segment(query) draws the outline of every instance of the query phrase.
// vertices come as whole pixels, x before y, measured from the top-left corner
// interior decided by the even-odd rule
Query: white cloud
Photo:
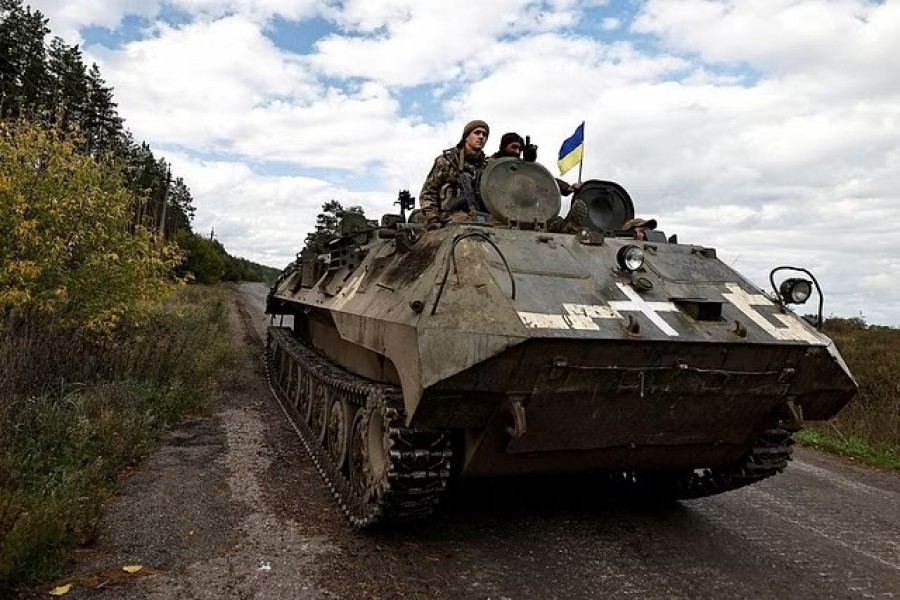
[[[306,235],[314,230],[317,215],[326,201],[337,200],[347,207],[360,204],[370,216],[386,212],[394,198],[378,192],[354,192],[317,178],[293,176],[262,176],[244,163],[220,161],[202,161],[177,152],[167,152],[166,156],[173,166],[173,170],[190,182],[197,212],[195,231],[205,235],[214,229],[216,237],[230,250],[242,248],[240,255],[250,260],[276,266],[285,266],[302,247]]]
[[[678,2],[663,0],[647,0],[634,24],[635,31],[657,35],[677,51],[698,53],[704,61],[718,63],[746,63],[767,71],[782,73],[809,73],[817,76],[838,71],[845,77],[869,76],[893,58],[900,29],[900,6],[895,2],[877,2],[861,0],[772,0],[761,2],[726,0],[685,0]],[[834,86],[834,81],[822,83]]]
[[[601,22],[601,28],[606,31],[612,31],[620,29],[622,23],[620,19],[611,17],[606,17]]]
[[[426,3],[409,0],[405,2],[371,2],[367,0],[354,0],[344,3],[333,16],[341,24],[352,31],[347,34],[334,34],[318,42],[311,62],[329,76],[358,77],[376,80],[392,86],[409,86],[459,79],[471,82],[486,73],[478,58],[500,37],[553,30],[576,23],[576,16],[572,11],[539,2],[521,2],[517,0],[498,0],[488,3],[465,2],[445,3]],[[359,36],[359,30],[376,35]]]
[[[417,173],[427,168],[421,157],[434,135],[432,127],[416,123],[420,119],[400,116],[400,106],[388,89],[378,83],[365,83],[343,89],[323,84],[312,76],[303,58],[280,50],[254,22],[235,16],[209,22],[200,22],[179,28],[162,25],[154,37],[134,42],[117,51],[91,46],[88,51],[100,64],[105,78],[114,87],[120,111],[137,138],[206,152],[231,153],[251,159],[285,161],[308,167],[341,168],[362,173],[376,164],[396,160],[401,163],[388,171],[406,172],[402,165],[418,157]]]
[[[174,10],[199,20],[208,21],[230,16],[240,16],[258,23],[264,23],[277,16],[289,20],[298,21],[316,14],[322,6],[315,0],[104,0],[100,2],[93,0],[41,0],[34,2],[28,2],[49,18],[53,35],[62,37],[70,44],[80,43],[82,39],[80,29],[89,26],[98,26],[113,30],[117,29],[126,16],[135,16],[151,20],[157,18],[163,10]]]
[[[276,16],[289,20],[299,20],[317,14],[321,3],[314,0],[168,0],[167,4],[192,16],[199,17],[205,20],[213,20],[228,16],[241,15],[262,23]]]
[[[91,46],[88,51],[100,64],[105,78],[113,85],[121,111],[136,135],[166,143],[181,143],[203,147],[232,141],[235,131],[234,119],[258,106],[279,98],[302,102],[316,97],[319,84],[303,70],[299,60],[279,50],[252,22],[240,17],[230,17],[207,23],[200,23],[176,29],[162,24],[154,37],[128,44],[119,52]]]
[[[94,0],[41,0],[37,2],[26,2],[49,18],[52,35],[62,37],[69,45],[82,42],[80,28],[93,25],[114,29],[118,28],[126,14],[152,19],[156,16],[161,4],[160,0],[105,0],[101,2]]]

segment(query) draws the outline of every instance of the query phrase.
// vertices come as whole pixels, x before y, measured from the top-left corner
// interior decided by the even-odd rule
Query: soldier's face
[[[505,147],[503,152],[505,156],[518,158],[521,154],[522,150],[521,144],[517,142],[511,142]]]
[[[486,130],[481,127],[476,127],[465,139],[466,147],[471,151],[482,150],[486,143],[488,135]]]

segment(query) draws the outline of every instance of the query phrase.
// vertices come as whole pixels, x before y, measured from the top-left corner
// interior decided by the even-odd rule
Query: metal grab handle
[[[511,284],[511,299],[515,300],[516,294],[516,287],[514,277],[506,259],[502,252],[493,240],[484,232],[475,230],[463,233],[456,236],[452,243],[450,251],[445,259],[444,271],[437,295],[430,314],[434,315],[443,293],[450,269],[451,259],[455,273],[457,269],[455,257],[455,251],[458,244],[462,241],[469,238],[477,237],[488,243],[494,248],[501,260],[509,275]]]
[[[785,265],[779,266],[771,270],[769,276],[769,280],[782,311],[786,309],[786,304],[778,288],[775,284],[774,276],[776,272],[784,270],[791,270],[804,273],[810,277],[814,285],[818,295],[818,310],[816,328],[821,329],[823,322],[823,313],[824,297],[819,283],[814,275],[807,269],[799,267]]]

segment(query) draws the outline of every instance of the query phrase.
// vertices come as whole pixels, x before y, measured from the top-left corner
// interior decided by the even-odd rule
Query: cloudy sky
[[[787,264],[810,268],[825,288],[825,315],[862,316],[870,323],[900,326],[900,1],[896,0],[521,0],[451,0],[30,0],[31,5],[49,17],[53,33],[80,44],[114,90],[121,114],[137,140],[146,140],[190,186],[197,206],[196,231],[214,232],[231,253],[281,268],[293,258],[325,200],[363,206],[371,218],[388,211],[400,188],[417,194],[437,152],[457,141],[464,122],[477,117],[491,123],[490,151],[507,130],[530,135],[539,146],[539,161],[553,171],[559,144],[586,120],[584,177],[618,181],[631,192],[638,216],[657,218],[666,234],[678,233],[680,241],[717,247],[720,257],[766,289],[770,267]]]

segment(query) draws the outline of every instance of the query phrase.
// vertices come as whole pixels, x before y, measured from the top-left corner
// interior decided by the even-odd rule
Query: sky
[[[52,33],[81,46],[88,63],[96,62],[114,93],[127,128],[172,164],[173,174],[183,177],[196,202],[195,231],[215,234],[230,253],[281,269],[295,257],[326,200],[362,206],[371,219],[393,210],[399,189],[417,195],[436,155],[458,141],[465,122],[484,118],[491,126],[488,148],[493,153],[504,131],[528,134],[539,147],[538,160],[555,174],[558,146],[585,120],[583,179],[615,180],[629,191],[639,217],[658,219],[660,229],[686,243],[715,247],[721,259],[766,290],[770,268],[788,264],[811,270],[823,287],[825,316],[862,317],[870,324],[900,326],[900,81],[900,0],[494,0],[490,1],[351,0],[30,0],[49,20]]]

